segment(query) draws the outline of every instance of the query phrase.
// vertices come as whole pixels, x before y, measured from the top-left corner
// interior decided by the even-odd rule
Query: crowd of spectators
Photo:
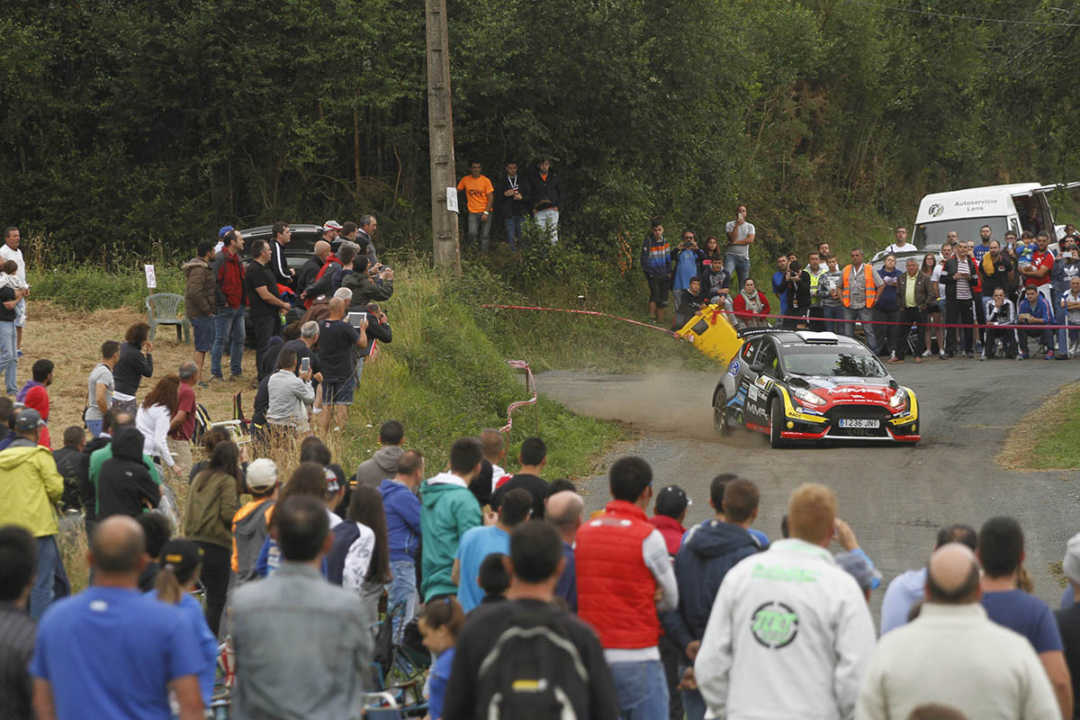
[[[496,216],[502,221],[507,245],[512,250],[518,249],[526,219],[532,219],[553,245],[558,244],[558,229],[560,206],[566,201],[560,177],[551,170],[551,159],[544,157],[524,174],[519,174],[518,163],[512,159],[505,163],[503,172],[494,182],[483,173],[482,163],[475,160],[469,162],[469,173],[461,178],[456,189],[465,196],[465,212],[461,213],[465,221],[467,246],[476,248],[485,253],[489,251],[492,224]]]

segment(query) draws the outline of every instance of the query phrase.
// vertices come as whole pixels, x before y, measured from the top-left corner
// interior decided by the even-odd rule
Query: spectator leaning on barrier
[[[873,323],[873,308],[884,283],[879,273],[864,261],[862,249],[855,249],[850,252],[851,263],[843,268],[841,279],[841,301],[844,307],[844,316],[846,321],[843,325],[842,331],[849,336],[854,337],[855,321],[861,321],[867,347],[873,352],[877,352],[877,333]]]
[[[211,379],[223,380],[221,358],[228,345],[232,378],[239,378],[242,372],[242,361],[245,333],[244,313],[246,302],[245,270],[240,257],[244,247],[243,234],[236,230],[229,230],[223,237],[224,247],[215,257],[212,265],[216,286],[216,313],[214,317],[214,340],[211,353]]]
[[[206,353],[212,350],[214,338],[214,315],[216,307],[216,294],[217,288],[213,272],[210,266],[214,256],[212,241],[203,241],[198,244],[196,257],[183,264],[182,269],[185,275],[184,314],[192,326],[194,350],[194,361],[201,373],[204,367]]]

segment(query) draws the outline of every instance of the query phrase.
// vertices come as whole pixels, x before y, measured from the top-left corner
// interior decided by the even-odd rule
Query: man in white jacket
[[[1063,717],[1045,670],[1026,638],[990,620],[981,604],[980,573],[975,555],[967,546],[953,542],[938,548],[930,559],[926,583],[926,600],[917,619],[883,637],[868,667],[856,708],[858,720],[906,719],[919,706],[933,704],[953,708],[972,720],[1056,720]]]
[[[791,538],[774,542],[767,551],[744,559],[727,574],[714,603],[694,668],[695,679],[709,711],[705,717],[761,720],[799,718],[818,720],[837,720],[852,717],[862,675],[875,644],[875,632],[867,603],[855,580],[837,565],[827,548],[835,531],[836,499],[830,488],[817,484],[803,484],[794,491],[789,502],[788,517]]]

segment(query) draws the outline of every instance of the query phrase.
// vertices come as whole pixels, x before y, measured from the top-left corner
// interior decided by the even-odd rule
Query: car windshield
[[[939,248],[946,240],[948,232],[955,231],[959,240],[966,241],[970,240],[979,245],[980,239],[979,231],[983,225],[990,225],[993,237],[1001,242],[1007,229],[1005,216],[993,216],[991,217],[967,218],[929,222],[916,225],[913,242],[918,248],[923,249],[928,247]]]
[[[801,346],[786,351],[783,356],[783,367],[789,373],[808,376],[881,378],[887,376],[887,372],[880,362],[868,351],[862,348],[829,346],[823,347]]]

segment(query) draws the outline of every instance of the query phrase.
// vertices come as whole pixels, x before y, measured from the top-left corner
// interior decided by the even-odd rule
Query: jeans
[[[1041,345],[1045,346],[1047,350],[1052,351],[1054,348],[1053,330],[1025,329],[1019,331],[1019,349],[1021,354],[1025,357],[1029,357],[1029,338],[1038,338]]]
[[[396,645],[400,645],[403,641],[404,627],[415,616],[419,600],[416,584],[416,571],[415,562],[411,560],[397,560],[390,563],[392,580],[388,587],[388,611],[399,605],[404,605],[404,610],[400,616],[395,615],[393,619],[393,640]]]
[[[546,209],[537,211],[534,216],[536,223],[546,232],[550,235],[551,244],[555,246],[558,242],[558,233],[559,211],[553,208]]]
[[[748,256],[744,257],[727,253],[724,257],[724,268],[730,280],[736,272],[738,276],[738,283],[737,287],[733,292],[741,292],[744,286],[746,279],[750,277],[750,261]]]
[[[845,318],[844,309],[842,305],[822,305],[823,316],[826,320],[826,330],[838,334],[848,334],[844,329],[844,323],[834,322]]]
[[[101,433],[103,425],[103,420],[86,420],[86,425],[91,435],[91,438],[97,438]]]
[[[250,318],[254,329],[256,352],[257,377],[260,382],[267,373],[263,367],[267,348],[270,338],[280,333],[280,315],[276,314]]]
[[[70,594],[70,586],[61,559],[55,535],[36,538],[37,556],[36,574],[29,600],[29,610],[32,618],[37,622],[49,605],[54,601]]]
[[[16,341],[16,329],[13,321],[0,321],[0,367],[5,371],[5,382],[7,394],[15,394],[18,390],[16,379],[17,364]]]
[[[973,324],[976,319],[973,300],[952,299],[946,302],[946,324]],[[973,329],[969,327],[961,328],[951,328],[946,328],[946,353],[951,356],[956,352],[958,343],[962,345],[961,352],[971,353],[973,349]]]
[[[476,243],[479,237],[479,246],[482,251],[487,252],[489,248],[489,241],[491,225],[491,216],[489,215],[485,218],[482,213],[475,213],[469,212],[467,218],[467,236],[470,243]]]
[[[669,720],[683,720],[684,712],[678,686],[681,680],[682,670],[680,666],[684,657],[683,651],[669,635],[665,634],[659,638],[658,646],[665,675],[665,680],[667,684],[669,701]]]
[[[363,371],[365,357],[356,357],[356,368],[355,372],[356,384],[356,388],[359,388]]]
[[[1057,335],[1057,344],[1058,354],[1068,356],[1069,350],[1080,338],[1080,326],[1076,326],[1076,328],[1060,329],[1056,331]],[[1068,322],[1068,311],[1059,307],[1055,320],[1055,324],[1072,326],[1074,324]]]
[[[844,325],[842,332],[850,337],[854,337],[855,319],[863,323],[863,328],[866,344],[872,352],[877,352],[877,340],[874,326],[869,321],[873,321],[873,309],[864,307],[856,309],[848,307],[844,309],[844,316],[847,321]]]
[[[231,374],[238,377],[242,372],[242,359],[245,334],[244,307],[234,308],[228,308],[219,311],[214,317],[214,338],[211,354],[211,373],[213,377],[222,378],[221,360],[225,345],[228,340],[230,348],[230,356]]]
[[[513,216],[504,219],[506,238],[509,245],[512,250],[516,249],[518,240],[521,240],[524,217],[520,216]]]
[[[658,659],[638,662],[618,662],[610,665],[614,681],[620,720],[662,720],[669,715],[669,701],[667,684],[662,664]]]
[[[706,709],[706,705],[703,697],[699,690],[682,690],[681,697],[686,719],[687,720],[704,720]]]
[[[875,352],[884,353],[887,349],[894,355],[897,351],[895,335],[900,325],[883,325],[878,347],[872,348]],[[893,323],[898,323],[900,320],[900,310],[887,310],[875,308],[875,320]]]

